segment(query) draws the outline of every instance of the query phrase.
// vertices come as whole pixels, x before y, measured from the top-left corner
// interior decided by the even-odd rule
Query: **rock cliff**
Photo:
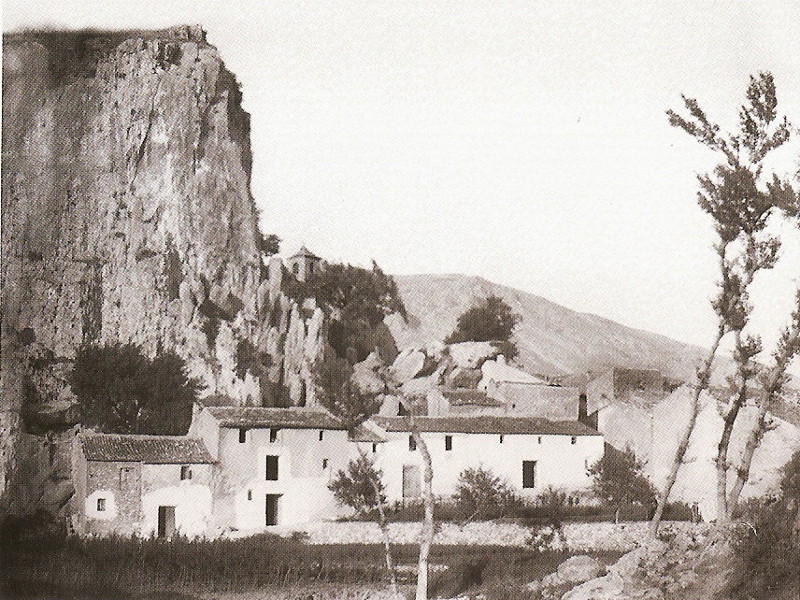
[[[259,250],[258,214],[250,190],[251,161],[249,115],[242,109],[240,86],[199,27],[182,27],[158,32],[36,32],[6,35],[3,43],[2,220],[2,391],[0,483],[6,482],[23,419],[32,416],[54,428],[75,420],[74,400],[67,382],[77,347],[86,343],[133,342],[150,355],[170,349],[186,359],[191,375],[200,380],[206,394],[226,395],[243,404],[301,404],[314,402],[308,368],[324,345],[325,327],[323,311],[312,306],[299,307],[280,292],[284,270],[279,258],[266,263]]]

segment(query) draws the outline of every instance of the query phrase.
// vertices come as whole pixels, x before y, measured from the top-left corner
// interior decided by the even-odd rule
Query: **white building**
[[[448,416],[444,417],[416,417],[416,422],[431,454],[434,475],[433,490],[435,495],[445,497],[453,495],[460,475],[466,468],[482,466],[501,477],[521,496],[531,498],[550,486],[578,495],[588,492],[591,482],[586,468],[603,456],[604,444],[602,435],[577,421],[550,421],[538,418],[499,416]],[[400,501],[418,498],[421,492],[422,458],[411,436],[408,417],[376,417],[374,421],[385,430],[387,442],[378,450],[377,465],[382,468],[388,501]]]

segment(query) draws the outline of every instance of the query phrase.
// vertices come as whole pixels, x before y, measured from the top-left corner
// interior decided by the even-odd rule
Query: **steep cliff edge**
[[[282,264],[276,259],[266,266],[259,250],[258,216],[250,190],[251,162],[249,116],[242,108],[240,87],[199,27],[183,27],[157,32],[37,32],[4,36],[2,219],[2,388],[0,483],[8,481],[17,436],[27,415],[57,427],[75,419],[74,401],[67,381],[76,350],[83,343],[134,342],[151,355],[170,349],[186,359],[191,375],[201,380],[205,393],[229,396],[244,404],[312,403],[309,368],[324,343],[324,316],[320,310],[301,310],[281,293]]]

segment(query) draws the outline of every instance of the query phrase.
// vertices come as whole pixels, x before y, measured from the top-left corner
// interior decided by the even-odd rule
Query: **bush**
[[[490,515],[503,516],[504,512],[519,503],[511,487],[499,477],[494,475],[491,471],[482,467],[468,468],[461,472],[453,498],[458,508],[466,515],[468,520],[475,518],[485,518]]]
[[[357,459],[349,461],[347,471],[339,470],[328,486],[338,502],[353,509],[360,515],[366,515],[386,501],[382,480],[383,474],[381,470],[377,469],[367,455],[361,455]]]
[[[747,505],[748,513],[739,515],[749,521],[750,526],[742,528],[734,544],[734,549],[741,566],[735,570],[730,585],[729,595],[735,600],[748,600],[756,598],[796,598],[800,590],[800,505],[800,452],[796,452],[784,468],[781,489],[775,496]]]

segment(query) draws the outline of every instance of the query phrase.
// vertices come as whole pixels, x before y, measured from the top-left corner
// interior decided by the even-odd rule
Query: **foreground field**
[[[242,539],[206,541],[172,540],[45,538],[18,540],[3,547],[0,568],[0,590],[4,598],[146,598],[150,600],[245,600],[331,598],[352,599],[389,597],[381,547],[376,544],[335,544],[315,545],[271,535],[260,535]],[[432,550],[431,596],[451,597],[469,588],[485,590],[491,599],[515,598],[524,584],[552,572],[571,553],[563,551],[538,552],[530,549],[486,544],[469,546],[437,545]],[[417,547],[409,543],[394,547],[402,584],[406,587],[414,580]],[[605,563],[613,561],[620,553],[607,552],[597,555]]]

